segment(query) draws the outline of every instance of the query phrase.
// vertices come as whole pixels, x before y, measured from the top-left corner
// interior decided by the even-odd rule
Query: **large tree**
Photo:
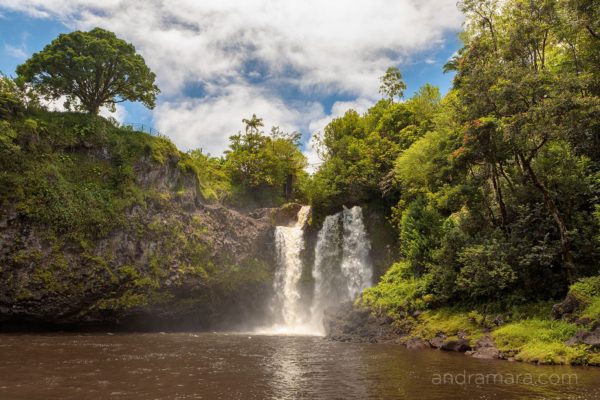
[[[41,51],[35,54],[17,69],[17,73],[24,82],[31,83],[38,92],[47,98],[55,100],[65,96],[67,108],[74,108],[96,114],[103,105],[113,109],[116,103],[127,101],[139,101],[149,108],[153,108],[159,90],[155,83],[155,75],[147,66],[142,56],[136,53],[134,46],[117,37],[114,33],[100,28],[95,28],[88,32],[76,31],[66,34],[61,34]]]

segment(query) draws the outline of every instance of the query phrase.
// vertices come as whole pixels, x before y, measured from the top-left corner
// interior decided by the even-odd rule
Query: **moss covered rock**
[[[260,313],[269,297],[273,270],[271,235],[273,228],[270,218],[252,217],[214,202],[205,196],[213,183],[187,153],[181,153],[166,137],[156,137],[115,126],[102,118],[72,113],[39,112],[5,122],[0,150],[0,318],[3,328],[33,323],[83,325],[157,326],[162,329],[177,326],[210,327],[218,320],[239,323],[247,316]]]

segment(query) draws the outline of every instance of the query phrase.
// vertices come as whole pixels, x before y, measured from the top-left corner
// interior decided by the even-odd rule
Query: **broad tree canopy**
[[[44,96],[50,99],[66,98],[65,106],[87,111],[92,114],[97,114],[101,106],[107,106],[113,110],[116,103],[127,101],[139,101],[149,108],[155,107],[156,95],[160,92],[155,83],[155,75],[147,66],[142,56],[136,53],[134,46],[117,37],[114,33],[100,28],[95,28],[88,32],[76,31],[66,34],[61,34],[41,51],[35,54],[17,69],[18,77],[31,84]]]

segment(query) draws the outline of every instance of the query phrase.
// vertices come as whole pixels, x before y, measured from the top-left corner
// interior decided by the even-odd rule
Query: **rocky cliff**
[[[220,324],[239,325],[260,315],[270,294],[274,263],[272,259],[273,211],[268,210],[248,215],[209,200],[203,195],[200,166],[193,164],[187,155],[178,151],[168,140],[118,128],[104,121],[89,122],[76,115],[46,114],[34,118],[3,125],[1,146],[0,205],[0,329],[38,326],[81,327],[111,326],[135,329],[208,328]]]

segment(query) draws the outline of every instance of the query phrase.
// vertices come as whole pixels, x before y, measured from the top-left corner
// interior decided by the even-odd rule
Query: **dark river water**
[[[0,399],[45,399],[352,399],[600,399],[600,368],[544,367],[504,361],[478,360],[458,354],[451,354],[438,351],[410,351],[397,345],[336,343],[318,337],[260,336],[248,334],[200,333],[153,333],[149,334],[84,334],[0,335]]]

